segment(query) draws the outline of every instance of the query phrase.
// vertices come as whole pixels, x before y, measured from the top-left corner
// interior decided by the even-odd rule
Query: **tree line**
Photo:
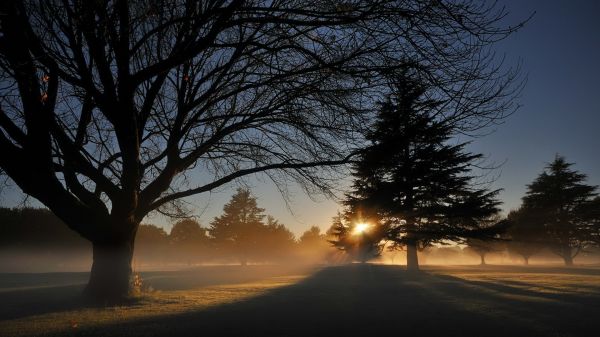
[[[272,216],[265,215],[263,208],[258,207],[257,200],[248,189],[238,189],[223,209],[223,214],[217,217],[206,227],[202,227],[200,223],[192,218],[185,218],[174,223],[168,234],[164,228],[149,224],[140,225],[135,241],[136,249],[133,262],[139,266],[150,264],[158,265],[171,263],[193,265],[205,263],[268,263],[289,262],[302,263],[325,262],[333,252],[327,240],[327,235],[317,226],[313,226],[296,239],[292,232]],[[26,208],[16,209],[0,208],[0,250],[43,252],[47,253],[89,250],[90,246],[88,242],[75,232],[68,229],[53,213],[46,209]]]

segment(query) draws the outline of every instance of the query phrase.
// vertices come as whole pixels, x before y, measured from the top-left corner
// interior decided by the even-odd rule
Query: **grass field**
[[[142,273],[143,280],[157,290],[143,295],[131,305],[114,307],[89,307],[80,301],[79,295],[87,278],[87,273],[24,274],[0,274],[0,336],[359,336],[392,335],[425,336],[600,336],[600,268],[500,267],[429,267],[417,275],[405,273],[403,267],[365,264],[322,268],[284,268],[269,266],[237,266],[205,267],[184,271]]]

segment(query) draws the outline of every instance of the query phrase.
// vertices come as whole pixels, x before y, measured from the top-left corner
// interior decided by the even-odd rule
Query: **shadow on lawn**
[[[53,313],[103,306],[95,302],[86,301],[81,295],[89,277],[89,273],[32,273],[28,274],[18,273],[0,274],[0,321],[20,318],[49,313]],[[158,290],[164,291],[196,289],[200,287],[229,284],[239,284],[257,281],[267,278],[314,270],[313,266],[292,266],[288,267],[270,266],[248,266],[243,268],[239,266],[204,266],[204,267],[179,271],[159,272],[141,272],[142,278]],[[140,303],[134,298],[128,305],[136,305]]]
[[[509,285],[490,282],[470,281],[455,277],[428,273],[408,274],[401,267],[366,264],[326,268],[296,284],[273,290],[263,295],[242,301],[185,313],[129,321],[125,323],[106,326],[90,331],[78,331],[83,336],[256,336],[367,336],[388,334],[399,335],[442,336],[593,336],[599,329],[600,308],[597,296],[546,294]]]

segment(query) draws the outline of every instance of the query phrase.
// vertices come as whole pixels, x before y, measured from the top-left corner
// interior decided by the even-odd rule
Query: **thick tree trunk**
[[[407,271],[418,271],[419,269],[417,250],[416,242],[411,242],[407,244]]]
[[[481,254],[480,257],[480,265],[486,265],[485,259],[485,255],[483,254]]]
[[[114,303],[122,301],[127,298],[130,292],[130,280],[132,271],[131,267],[134,245],[134,237],[122,240],[116,240],[110,243],[93,243],[93,262],[89,281],[84,293],[91,299],[105,303]]]

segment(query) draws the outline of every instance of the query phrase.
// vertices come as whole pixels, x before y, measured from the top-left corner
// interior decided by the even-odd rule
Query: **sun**
[[[365,223],[357,223],[353,230],[353,234],[357,234],[356,235],[364,233],[369,229],[370,225]]]

